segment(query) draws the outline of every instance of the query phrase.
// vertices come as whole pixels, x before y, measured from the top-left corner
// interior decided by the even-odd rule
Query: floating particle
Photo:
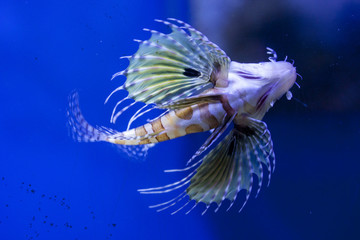
[[[5,177],[2,177],[3,182],[5,179]]]
[[[6,204],[5,203],[5,207],[8,207],[10,205]]]
[[[32,191],[30,192],[35,193],[35,190],[33,189],[30,190]]]
[[[32,220],[35,221],[35,216],[34,217],[33,215]]]
[[[50,226],[54,226],[54,223],[50,223]]]
[[[116,224],[114,223],[111,225],[114,227],[116,227]]]
[[[84,228],[86,231],[88,229],[86,225]]]
[[[28,186],[31,187],[33,185],[29,184]]]
[[[45,194],[42,194],[41,197],[44,198],[45,196]]]

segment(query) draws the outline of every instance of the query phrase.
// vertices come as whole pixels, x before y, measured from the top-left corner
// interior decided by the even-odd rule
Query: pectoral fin
[[[265,123],[251,118],[244,117],[235,121],[235,127],[217,146],[201,159],[202,163],[195,171],[191,172],[188,176],[177,182],[163,187],[149,189],[139,190],[142,193],[158,193],[169,192],[189,184],[186,190],[176,198],[164,203],[153,206],[162,210],[172,206],[184,199],[187,194],[190,200],[177,210],[174,213],[186,206],[191,200],[195,200],[195,205],[187,212],[189,212],[200,202],[206,203],[206,208],[204,212],[209,208],[211,203],[215,202],[218,206],[216,210],[220,207],[223,201],[227,198],[231,202],[229,208],[233,205],[239,192],[244,188],[247,192],[245,200],[240,210],[243,208],[249,198],[253,184],[253,175],[255,174],[258,179],[258,189],[257,193],[259,193],[263,180],[263,165],[267,167],[269,175],[268,180],[270,182],[271,173],[274,169],[275,159],[271,137]]]
[[[151,33],[150,39],[144,41],[136,40],[140,44],[138,50],[134,55],[126,57],[129,61],[129,65],[126,70],[116,73],[114,77],[121,75],[125,76],[127,79],[124,85],[117,88],[109,95],[105,102],[115,93],[121,90],[126,90],[128,93],[127,100],[135,101],[128,107],[124,107],[116,114],[116,110],[123,101],[119,101],[115,106],[111,122],[115,122],[119,115],[137,102],[142,102],[147,105],[152,104],[156,104],[163,108],[167,103],[186,99],[193,96],[196,96],[205,90],[216,86],[220,86],[223,81],[227,79],[228,72],[230,61],[229,57],[216,45],[208,40],[205,36],[184,22],[174,19],[169,19],[169,21],[158,21],[168,26],[172,30],[168,35],[154,30],[143,29]]]

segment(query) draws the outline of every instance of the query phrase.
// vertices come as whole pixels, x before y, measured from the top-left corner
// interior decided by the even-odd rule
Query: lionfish
[[[216,212],[227,198],[230,202],[229,210],[242,190],[246,190],[246,196],[240,209],[244,207],[249,198],[253,185],[253,175],[258,179],[257,196],[263,183],[265,166],[267,174],[268,186],[275,167],[275,157],[270,133],[262,119],[266,113],[282,95],[286,94],[289,100],[291,96],[290,89],[295,82],[297,75],[294,65],[286,61],[277,61],[276,52],[268,47],[269,62],[251,63],[240,63],[230,60],[226,53],[204,35],[185,22],[170,17],[167,21],[155,20],[169,27],[171,31],[167,35],[156,30],[143,29],[151,33],[150,39],[144,41],[134,40],[139,43],[139,48],[134,55],[123,57],[129,60],[128,68],[115,74],[113,78],[122,75],[126,77],[125,83],[114,90],[108,97],[105,102],[115,93],[121,90],[127,91],[128,95],[115,105],[111,118],[112,124],[125,111],[140,101],[145,105],[137,110],[130,120],[126,131],[121,132],[105,127],[91,126],[84,118],[79,109],[78,94],[74,92],[70,97],[68,115],[70,126],[74,137],[77,141],[90,142],[104,141],[115,144],[148,146],[190,134],[207,131],[212,133],[191,158],[184,169],[167,170],[167,172],[188,172],[186,176],[178,181],[164,186],[137,190],[143,194],[152,194],[172,192],[178,189],[184,189],[179,195],[168,201],[150,207],[159,211],[182,204],[173,213],[177,212],[192,202],[189,212],[202,202],[206,205],[203,215],[213,202],[217,204]],[[130,129],[131,122],[154,109],[161,109],[165,111],[156,118],[141,126]],[[117,112],[118,106],[129,99],[130,103]],[[216,147],[204,154],[214,142],[219,142]],[[217,141],[224,133],[228,133],[221,141]]]

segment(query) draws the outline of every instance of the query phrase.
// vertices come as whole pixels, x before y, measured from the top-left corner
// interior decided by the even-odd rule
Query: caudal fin
[[[86,121],[81,112],[79,106],[79,97],[77,92],[72,92],[69,96],[69,105],[66,113],[68,118],[68,123],[70,134],[75,141],[84,142],[92,142],[105,141],[111,135],[116,133],[116,131],[102,127],[95,127],[91,125]]]

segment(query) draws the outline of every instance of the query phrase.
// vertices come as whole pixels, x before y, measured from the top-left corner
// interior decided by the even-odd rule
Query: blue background
[[[139,0],[123,1],[2,1],[0,3],[0,187],[0,239],[213,239],[360,239],[360,162],[359,151],[360,121],[359,105],[360,6],[358,1],[334,1],[340,4],[330,13],[335,16],[330,20],[315,12],[328,8],[327,1],[309,2],[304,11],[284,5],[281,11],[255,27],[241,27],[248,15],[261,17],[265,1],[256,1],[247,13],[241,12],[228,15],[229,22],[224,28],[224,41],[221,45],[231,58],[237,61],[266,61],[265,46],[275,48],[282,59],[287,55],[296,60],[295,65],[304,80],[298,80],[302,88],[294,91],[294,96],[308,105],[282,99],[265,117],[273,138],[277,159],[276,170],[269,188],[263,188],[257,200],[253,194],[244,209],[239,215],[240,202],[227,213],[223,207],[217,214],[210,210],[202,217],[202,205],[186,216],[182,211],[172,217],[168,211],[157,213],[146,206],[166,200],[168,196],[154,196],[140,195],[136,189],[163,185],[178,179],[180,175],[163,173],[164,169],[182,167],[206,138],[207,134],[193,135],[160,144],[149,152],[147,160],[132,160],[107,143],[75,143],[68,135],[66,120],[67,97],[73,89],[78,89],[82,111],[90,123],[110,126],[109,119],[116,97],[104,106],[105,97],[120,84],[120,80],[109,81],[112,75],[126,67],[126,60],[119,60],[120,56],[133,54],[138,46],[131,39],[147,39],[149,35],[140,30],[144,28],[167,30],[152,19],[178,18],[193,24],[194,12],[205,9],[193,9],[194,5],[185,1],[143,1]],[[213,29],[209,26],[198,29],[210,35]],[[121,119],[115,127],[122,130],[126,121]],[[208,15],[213,21],[221,16]]]

